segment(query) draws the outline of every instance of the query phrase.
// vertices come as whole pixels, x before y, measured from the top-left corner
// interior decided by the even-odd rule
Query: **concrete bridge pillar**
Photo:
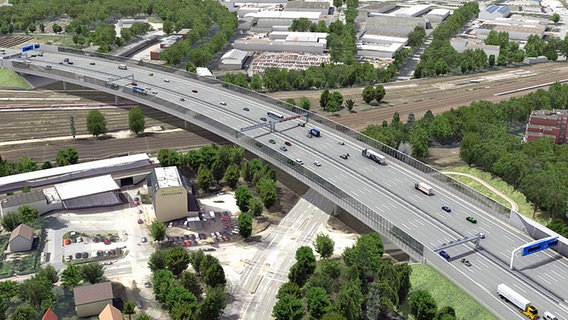
[[[63,91],[67,91],[67,84],[64,80],[63,83]]]
[[[119,100],[119,96],[115,95],[114,97],[115,103],[115,105],[118,105]]]

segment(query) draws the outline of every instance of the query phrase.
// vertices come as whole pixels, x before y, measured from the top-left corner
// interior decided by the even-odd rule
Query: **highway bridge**
[[[234,143],[242,146],[311,187],[399,246],[415,260],[432,266],[466,291],[501,319],[524,319],[523,315],[515,307],[500,300],[496,293],[498,283],[505,283],[530,299],[541,312],[551,311],[561,319],[568,319],[568,261],[562,255],[550,250],[525,257],[516,257],[514,270],[509,270],[510,252],[524,244],[551,235],[550,231],[420,162],[315,113],[311,113],[255,92],[220,82],[210,78],[201,78],[183,71],[108,56],[102,57],[55,47],[43,46],[43,57],[38,57],[9,51],[1,62],[3,67],[24,74],[35,75],[99,90],[125,99],[132,100],[168,113],[206,129]],[[477,249],[472,242],[444,250],[452,257],[448,262],[432,250],[436,247],[479,232],[485,235]],[[287,116],[308,115],[302,118],[276,123],[274,132],[265,126],[243,132],[239,129],[262,123],[270,111]],[[388,165],[380,165],[362,156],[360,151],[370,147],[386,156]],[[433,187],[434,195],[428,196],[416,190],[414,184],[422,180]],[[316,128],[321,131],[321,137],[307,138],[308,128]],[[459,260],[465,257],[472,263],[471,267],[464,266]],[[467,215],[477,218],[476,225],[466,220]],[[280,149],[286,140],[291,144],[286,151]],[[567,251],[566,245],[562,242],[556,250]],[[133,91],[133,82],[145,92]],[[445,204],[452,209],[451,213],[441,210]],[[117,68],[119,64],[127,64],[127,70]],[[298,126],[307,120],[306,127]],[[346,160],[340,154],[349,154]],[[67,57],[72,64],[64,63]]]

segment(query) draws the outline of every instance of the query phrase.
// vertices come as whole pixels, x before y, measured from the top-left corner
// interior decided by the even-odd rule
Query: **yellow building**
[[[199,212],[199,204],[195,196],[196,192],[195,187],[188,178],[181,175],[177,167],[172,166],[170,167],[163,167],[155,168],[147,178],[148,189],[153,201],[153,205],[156,219],[163,222],[189,217],[197,217]]]

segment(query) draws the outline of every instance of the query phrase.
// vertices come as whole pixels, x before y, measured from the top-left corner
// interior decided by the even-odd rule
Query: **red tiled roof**
[[[56,314],[55,314],[51,308],[48,308],[42,318],[42,320],[58,320],[58,318]]]

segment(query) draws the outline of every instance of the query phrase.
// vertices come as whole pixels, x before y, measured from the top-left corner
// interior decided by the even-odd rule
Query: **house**
[[[99,320],[123,320],[123,318],[120,310],[115,307],[111,304],[107,304],[105,308],[103,309],[99,315]]]
[[[104,282],[91,285],[87,285],[73,288],[74,295],[75,309],[78,317],[88,317],[100,314],[107,305],[112,303],[113,296],[112,287],[110,282]]]
[[[55,314],[51,308],[48,308],[42,318],[42,320],[58,320],[58,318],[56,314]]]
[[[10,252],[18,252],[27,251],[31,250],[33,242],[34,234],[34,229],[24,224],[21,224],[13,230],[9,239],[8,248]]]

